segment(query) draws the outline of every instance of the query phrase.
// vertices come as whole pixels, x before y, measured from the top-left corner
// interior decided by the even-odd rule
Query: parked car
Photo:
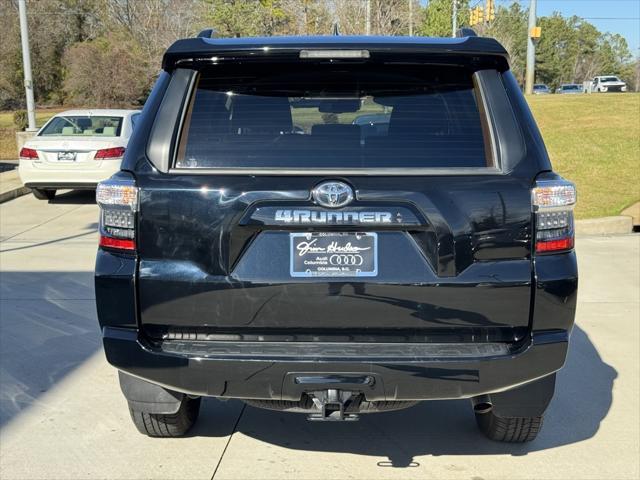
[[[383,135],[387,135],[390,119],[390,115],[386,113],[378,113],[374,114],[366,114],[360,115],[353,120],[352,124],[359,126],[361,137],[363,140],[370,136]]]
[[[543,141],[510,67],[506,50],[491,38],[324,37],[194,38],[176,41],[165,53],[161,70],[118,174],[99,184],[100,238],[95,275],[97,311],[107,360],[119,370],[120,384],[137,430],[152,437],[182,436],[197,419],[201,398],[239,399],[258,408],[304,413],[313,421],[356,420],[359,415],[406,408],[424,400],[469,399],[480,428],[490,439],[518,442],[535,439],[554,391],[556,373],[564,364],[576,306],[577,276],[572,210],[577,197],[574,185],[553,172]],[[362,138],[360,115],[390,115],[387,127]]]
[[[119,171],[121,162],[135,123],[140,114],[140,110],[95,110],[72,110],[59,113],[52,117],[20,151],[19,174],[22,181],[26,186],[31,188],[35,197],[42,200],[51,200],[58,189],[95,189],[97,184]]]
[[[558,88],[556,89],[556,93],[559,94],[581,94],[584,92],[583,91],[582,87],[578,84],[563,84]]]
[[[549,94],[552,92],[551,91],[547,85],[543,84],[534,84],[533,89],[533,94],[540,95],[545,94]]]
[[[586,93],[591,93],[598,92],[596,93],[627,92],[627,84],[621,80],[616,76],[610,75],[605,76],[596,76],[593,80],[584,82],[583,89]]]

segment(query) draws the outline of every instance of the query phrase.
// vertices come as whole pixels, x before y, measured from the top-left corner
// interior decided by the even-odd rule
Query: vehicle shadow
[[[62,237],[31,244],[14,247],[4,248],[0,247],[0,253],[6,253],[30,249],[53,244],[65,242],[70,240],[74,240],[89,236],[96,234],[98,227],[97,221],[92,223],[88,224],[84,227],[84,232]]]
[[[85,204],[96,204],[95,194],[95,190],[63,190],[58,192],[54,198],[47,203],[53,204],[76,204],[80,205]]]
[[[362,416],[359,422],[308,422],[303,415],[262,410],[246,406],[238,423],[237,431],[261,441],[287,448],[312,451],[349,453],[377,457],[385,457],[389,460],[378,462],[379,467],[418,467],[416,458],[421,456],[497,454],[507,454],[517,456],[586,440],[595,435],[611,408],[613,384],[617,376],[617,371],[603,361],[586,333],[578,327],[574,327],[567,363],[558,375],[555,396],[546,414],[544,427],[537,440],[526,444],[508,444],[490,441],[477,430],[469,400],[424,402],[413,408],[401,411]],[[191,434],[197,436],[216,436],[224,434],[216,428],[216,415],[220,407],[216,400],[207,399],[204,403],[201,418]]]
[[[33,272],[3,271],[0,276],[0,427],[4,425],[27,408],[40,401],[39,397],[51,388],[101,348],[100,333],[96,317],[92,271]]]

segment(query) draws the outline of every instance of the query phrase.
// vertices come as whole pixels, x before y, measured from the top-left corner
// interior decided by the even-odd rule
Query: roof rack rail
[[[462,27],[456,31],[456,38],[467,37],[476,37],[478,36],[474,29],[467,27]]]
[[[198,33],[197,37],[200,38],[213,38],[217,37],[217,33],[215,29],[213,28],[207,28]]]

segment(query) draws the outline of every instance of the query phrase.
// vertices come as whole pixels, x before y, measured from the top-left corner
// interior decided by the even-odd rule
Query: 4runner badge
[[[315,202],[323,207],[338,208],[346,205],[352,202],[354,198],[354,194],[352,188],[344,182],[334,181],[329,181],[318,184],[312,191],[312,196]]]

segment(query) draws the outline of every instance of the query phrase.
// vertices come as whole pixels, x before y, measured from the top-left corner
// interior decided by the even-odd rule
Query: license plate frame
[[[59,151],[57,154],[57,161],[60,162],[70,162],[68,163],[75,162],[77,159],[77,152],[71,151]]]
[[[290,276],[296,278],[334,278],[357,277],[374,277],[378,275],[378,235],[374,232],[290,232]]]

